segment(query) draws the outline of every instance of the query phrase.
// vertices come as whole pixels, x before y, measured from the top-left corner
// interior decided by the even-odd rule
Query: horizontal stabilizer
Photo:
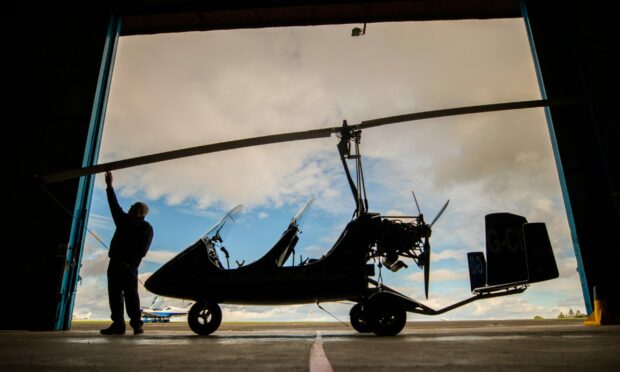
[[[528,223],[523,226],[523,231],[527,256],[527,261],[529,274],[529,278],[528,282],[533,283],[553,279],[559,277],[559,273],[546,227],[545,223]]]
[[[471,252],[467,254],[468,260],[471,290],[473,293],[476,288],[478,288],[486,286],[486,263],[483,252]]]

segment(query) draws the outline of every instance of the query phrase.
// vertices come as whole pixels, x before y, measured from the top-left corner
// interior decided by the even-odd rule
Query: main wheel
[[[350,321],[353,328],[358,332],[363,333],[367,333],[371,332],[370,326],[367,321],[367,315],[364,311],[363,305],[360,303],[358,303],[352,307],[350,311]]]
[[[222,317],[221,309],[217,303],[197,302],[191,308],[188,314],[188,323],[190,328],[198,335],[208,335],[216,331],[221,323]]]
[[[384,308],[380,309],[375,309],[372,313],[368,315],[368,321],[371,331],[379,336],[395,336],[403,329],[406,323],[406,311],[395,308]]]

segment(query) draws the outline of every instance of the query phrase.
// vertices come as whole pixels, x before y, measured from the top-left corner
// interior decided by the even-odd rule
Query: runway
[[[620,326],[586,327],[578,320],[521,320],[517,321],[461,321],[409,322],[402,333],[395,337],[377,337],[371,334],[359,334],[350,328],[338,323],[224,323],[212,336],[202,337],[194,335],[185,323],[146,324],[144,335],[102,336],[97,331],[108,324],[100,322],[75,322],[71,331],[62,332],[0,331],[0,370],[134,370],[138,369],[175,371],[196,370],[266,371],[386,371],[419,369],[424,370],[554,370],[616,370],[620,364]]]

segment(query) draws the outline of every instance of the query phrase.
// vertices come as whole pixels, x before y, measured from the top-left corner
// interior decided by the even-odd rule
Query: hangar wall
[[[549,110],[557,140],[556,153],[565,177],[564,187],[577,249],[581,257],[586,303],[590,305],[592,285],[605,286],[609,299],[617,303],[620,294],[615,283],[620,283],[615,266],[620,254],[619,150],[614,146],[620,137],[614,107],[619,104],[617,95],[619,55],[612,13],[603,2],[577,1],[562,2],[562,9],[549,2],[507,0],[490,2],[481,0],[357,1],[326,2],[248,1],[209,2],[202,1],[141,0],[114,5],[117,12],[124,15],[131,33],[151,33],[181,30],[190,21],[193,29],[203,29],[417,19],[451,19],[519,16],[519,4],[526,12],[547,98],[578,96],[584,98],[585,104]],[[0,329],[64,329],[71,323],[58,328],[58,318],[69,314],[57,314],[63,272],[72,268],[65,262],[79,184],[77,180],[50,184],[43,188],[33,182],[32,175],[82,167],[83,160],[111,12],[111,4],[85,7],[59,1],[45,7],[25,2],[11,10],[1,29],[9,41],[8,51],[2,57],[8,76],[9,99],[7,117],[15,118],[2,126],[2,152],[8,164],[2,184],[2,214],[6,222],[2,231],[9,241],[2,246],[0,287],[4,306],[0,306]]]
[[[614,13],[608,3],[597,1],[568,1],[559,6],[553,2],[528,1],[523,1],[525,17],[531,31],[532,41],[538,60],[544,90],[548,98],[576,97],[583,102],[571,106],[553,107],[549,109],[551,130],[555,135],[556,145],[556,160],[559,170],[564,173],[563,189],[569,217],[587,310],[592,312],[593,286],[618,312],[620,296],[620,272],[616,268],[620,259],[620,148],[618,144],[620,137],[620,125],[616,111],[620,102],[617,88],[620,84],[620,49]]]
[[[9,45],[2,57],[10,95],[5,116],[13,119],[2,124],[2,150],[6,165],[3,171],[2,194],[3,234],[8,240],[2,246],[0,289],[3,304],[0,308],[0,329],[53,329],[72,222],[79,180],[47,185],[43,188],[33,181],[33,175],[82,166],[88,130],[110,12],[104,8],[68,6],[58,2],[44,7],[24,2],[8,13],[11,17],[3,17],[3,39],[8,41]]]

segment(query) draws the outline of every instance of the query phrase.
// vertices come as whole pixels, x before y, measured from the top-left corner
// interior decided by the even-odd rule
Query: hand
[[[113,179],[112,173],[110,171],[106,171],[105,174],[105,182],[107,186],[108,187],[112,187]]]

